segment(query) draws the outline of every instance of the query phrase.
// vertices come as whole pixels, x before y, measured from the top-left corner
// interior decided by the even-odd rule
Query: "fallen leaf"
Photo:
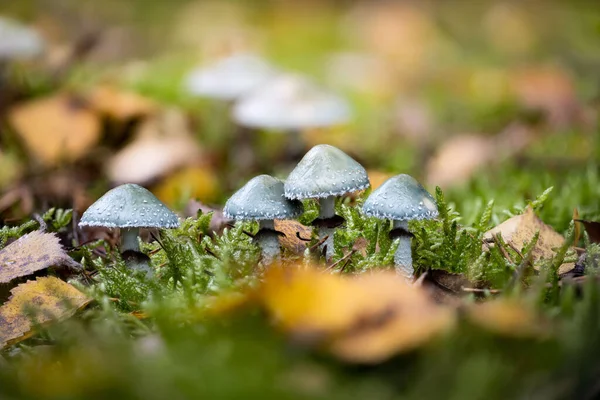
[[[126,120],[142,116],[149,115],[155,111],[156,107],[153,101],[136,93],[120,90],[114,87],[105,85],[96,87],[91,93],[88,98],[92,108],[103,114],[117,120]]]
[[[548,331],[546,326],[529,306],[520,302],[504,299],[499,299],[470,305],[467,309],[467,315],[472,322],[484,328],[493,332],[508,336],[523,337],[538,336]]]
[[[528,208],[523,214],[512,217],[490,230],[484,234],[484,240],[491,241],[495,235],[500,234],[505,242],[513,245],[516,249],[521,250],[525,244],[531,241],[535,234],[539,231],[539,238],[532,252],[533,269],[539,270],[539,265],[545,260],[553,258],[556,250],[563,245],[565,241],[564,237],[557,232],[550,226],[544,223],[537,216],[532,208]],[[562,264],[558,271],[559,275],[574,269],[574,263],[571,262]],[[487,245],[482,247],[487,250]]]
[[[63,161],[75,161],[88,153],[99,140],[101,131],[100,121],[94,112],[80,99],[75,96],[63,93],[31,101],[16,107],[9,111],[8,119],[23,142],[30,156],[46,166],[53,166]]]
[[[312,229],[294,220],[275,220],[274,224],[275,230],[283,233],[284,235],[279,235],[279,243],[285,248],[296,254],[302,254],[306,249],[306,245],[308,242],[300,239],[296,234],[305,239],[311,239]]]
[[[427,176],[426,181],[430,184],[445,187],[465,182],[476,172],[486,167],[490,160],[494,159],[496,148],[495,150],[494,141],[488,137],[478,134],[466,134],[454,136],[447,140],[430,161],[427,166]]]
[[[0,307],[0,348],[9,344],[13,344],[32,336],[35,325],[44,325],[53,320],[61,321],[70,317],[78,310],[90,303],[91,299],[71,285],[54,277],[41,277],[34,281],[29,281],[14,288],[11,292],[12,296],[9,301]]]
[[[124,148],[111,159],[107,166],[107,174],[115,184],[130,183],[145,184],[155,179],[163,176],[179,168],[200,162],[202,158],[202,150],[192,135],[188,126],[186,117],[180,112],[175,110],[168,110],[152,118],[143,124],[137,134],[136,140]]]
[[[215,172],[207,167],[187,167],[170,175],[155,187],[153,191],[160,200],[171,207],[175,207],[180,204],[185,200],[196,199],[202,202],[208,203],[216,201],[220,192],[220,184]]]
[[[583,220],[578,219],[575,221],[579,222],[583,224],[591,242],[594,243],[600,243],[600,222]]]
[[[390,178],[395,175],[390,173],[376,170],[367,170],[369,181],[371,185],[371,189],[374,190],[376,189],[383,184],[386,180]]]
[[[575,88],[572,79],[567,72],[557,67],[542,65],[517,70],[513,72],[512,81],[512,88],[517,99],[524,107],[544,112],[550,123],[555,124],[560,126],[564,126],[577,119],[580,109],[580,105],[577,99]]]
[[[393,272],[380,272],[352,277],[328,274],[315,268],[273,267],[268,270],[258,295],[264,306],[280,328],[294,337],[324,347],[343,360],[358,363],[378,363],[396,354],[419,346],[449,327],[454,322],[454,312],[451,308],[438,306],[430,301],[426,293],[419,288],[409,285]]]
[[[44,233],[40,231],[34,231],[21,237],[4,248],[0,252],[0,283],[6,283],[18,277],[29,275],[37,271],[53,266],[65,265],[70,266],[79,265],[67,255],[59,241],[58,237],[53,233]]]

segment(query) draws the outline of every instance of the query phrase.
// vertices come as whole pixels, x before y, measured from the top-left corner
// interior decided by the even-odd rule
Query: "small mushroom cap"
[[[284,197],[284,185],[282,181],[268,175],[261,175],[252,179],[232,196],[226,203],[224,209],[224,214],[227,218],[239,220],[258,220],[291,219],[297,217],[302,213],[303,209],[302,202],[295,200],[289,200]]]
[[[379,188],[372,192],[363,205],[363,212],[368,216],[373,216],[382,219],[387,219],[401,221],[431,219],[438,216],[438,212],[435,200],[432,195],[425,190],[422,185],[409,175],[404,174],[400,174],[385,181]]]
[[[347,122],[350,117],[350,108],[347,102],[341,97],[335,94],[324,91],[307,79],[293,74],[285,74],[273,79],[240,99],[233,109],[233,118],[238,124],[249,127],[262,129],[281,130],[294,130],[318,127],[325,127]]]
[[[0,17],[0,60],[32,58],[42,53],[44,48],[44,42],[38,33],[34,30],[7,18]]]
[[[175,228],[179,226],[178,217],[161,202],[148,190],[136,184],[122,184],[106,193],[94,203],[83,213],[79,226],[97,226],[115,228]]]
[[[236,54],[220,60],[210,66],[193,71],[186,80],[185,87],[187,91],[194,95],[225,100],[234,100],[246,93],[258,87],[274,77],[277,72],[274,68],[261,58],[255,55],[249,54]]]
[[[286,180],[284,187],[286,197],[292,199],[322,198],[332,196],[337,196],[365,189],[370,186],[367,173],[364,167],[341,150],[331,145],[322,144],[314,147],[308,151]]]

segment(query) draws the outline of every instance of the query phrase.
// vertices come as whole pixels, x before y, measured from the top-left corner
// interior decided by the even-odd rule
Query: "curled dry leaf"
[[[282,246],[292,252],[298,254],[302,254],[306,249],[307,242],[299,238],[298,235],[302,238],[307,239],[311,238],[312,229],[294,220],[275,220],[274,226],[276,230],[285,234],[279,236],[279,241]]]
[[[126,183],[144,184],[163,176],[181,167],[199,162],[202,156],[202,151],[189,130],[185,116],[178,111],[169,110],[148,121],[140,127],[136,140],[124,148],[111,159],[107,166],[107,172],[110,179],[117,184]]]
[[[57,236],[52,233],[44,233],[39,231],[35,231],[21,237],[0,251],[0,283],[6,283],[18,277],[29,275],[37,271],[53,266],[65,265],[70,266],[80,266],[68,256],[61,245]]]
[[[484,234],[484,240],[492,241],[495,235],[500,234],[505,242],[513,245],[516,249],[521,250],[525,244],[530,242],[539,230],[539,236],[538,240],[532,251],[532,257],[533,267],[538,270],[541,262],[553,258],[557,249],[563,245],[565,241],[564,237],[557,232],[550,226],[544,223],[537,216],[532,208],[527,208],[523,214],[512,217],[490,230]],[[574,269],[574,263],[571,262],[562,264],[558,271],[559,275]],[[484,251],[488,246],[483,246]]]
[[[421,288],[410,286],[393,272],[381,272],[353,277],[327,274],[314,268],[283,268],[273,267],[267,273],[259,295],[264,306],[280,328],[296,337],[324,347],[344,361],[359,363],[377,363],[385,360],[400,352],[416,348],[451,326],[456,318],[453,309],[435,305]]]
[[[41,277],[34,281],[29,281],[16,287],[11,291],[12,295],[8,302],[0,307],[0,348],[9,344],[13,344],[25,339],[33,334],[34,325],[44,325],[53,320],[63,320],[70,317],[78,310],[90,303],[91,299],[71,285],[54,277]]]
[[[8,119],[23,142],[32,158],[47,166],[53,166],[62,161],[75,161],[85,155],[99,141],[101,130],[100,121],[96,114],[80,99],[72,95],[63,93],[31,101],[15,107],[9,112]]]
[[[544,334],[547,330],[547,327],[529,306],[515,301],[504,299],[499,299],[481,303],[473,304],[467,308],[467,315],[472,322],[484,328],[493,332],[508,336],[521,337],[537,337]]]
[[[97,86],[91,93],[88,98],[92,108],[103,114],[117,120],[126,120],[138,117],[149,115],[155,111],[156,106],[151,100],[136,93],[123,91],[111,86]]]

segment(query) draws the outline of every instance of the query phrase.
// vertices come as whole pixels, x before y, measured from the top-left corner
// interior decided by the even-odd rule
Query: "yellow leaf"
[[[422,289],[407,284],[393,272],[384,271],[353,277],[327,274],[314,268],[290,268],[272,267],[267,273],[259,295],[264,306],[280,328],[296,337],[313,340],[346,361],[361,363],[376,363],[391,357],[399,352],[412,349],[426,342],[452,324],[454,320],[454,312],[451,308],[439,306],[433,303]]]
[[[381,186],[385,181],[393,176],[393,174],[376,170],[368,170],[367,172],[369,180],[371,185],[371,189],[374,190]]]
[[[488,330],[505,335],[518,337],[537,336],[546,330],[540,320],[528,305],[509,300],[503,299],[470,305],[467,315],[472,322]]]
[[[100,137],[100,122],[98,117],[79,99],[74,96],[66,94],[58,94],[53,96],[37,99],[16,107],[10,111],[8,118],[23,142],[32,157],[47,166],[53,166],[62,161],[74,161],[85,155],[98,141]]]
[[[90,303],[91,299],[71,285],[54,277],[41,277],[34,281],[29,281],[14,288],[11,292],[12,296],[7,303],[0,307],[0,349],[9,344],[13,344],[25,339],[33,334],[34,325],[44,325],[54,320],[63,320],[72,316],[78,310]]]
[[[56,235],[52,233],[44,233],[40,231],[35,231],[21,237],[0,251],[0,283],[6,283],[15,278],[28,275],[51,266],[66,265],[77,265],[65,252]]]
[[[199,200],[204,203],[210,203],[217,200],[220,190],[219,181],[214,171],[205,167],[188,167],[173,174],[163,180],[153,191],[161,201],[170,206],[175,207],[190,199],[194,199]]]

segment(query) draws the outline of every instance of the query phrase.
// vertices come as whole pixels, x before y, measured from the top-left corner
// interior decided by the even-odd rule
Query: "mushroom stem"
[[[320,211],[319,215],[319,219],[325,219],[332,218],[335,214],[335,196],[327,196],[329,197],[319,198]]]
[[[140,252],[139,241],[138,242],[139,232],[139,228],[121,228],[121,252],[126,252],[124,251],[130,250]]]
[[[278,238],[279,234],[274,229],[274,220],[259,220],[259,230],[254,239],[260,247],[262,256],[260,261],[265,265],[269,265],[277,258],[280,256],[280,246]]]
[[[414,269],[412,265],[411,238],[410,234],[399,234],[399,243],[394,256],[394,261],[396,272],[409,280],[412,280],[414,273]],[[393,220],[393,228],[396,229],[400,228],[404,230],[408,233],[408,221],[403,221]]]

